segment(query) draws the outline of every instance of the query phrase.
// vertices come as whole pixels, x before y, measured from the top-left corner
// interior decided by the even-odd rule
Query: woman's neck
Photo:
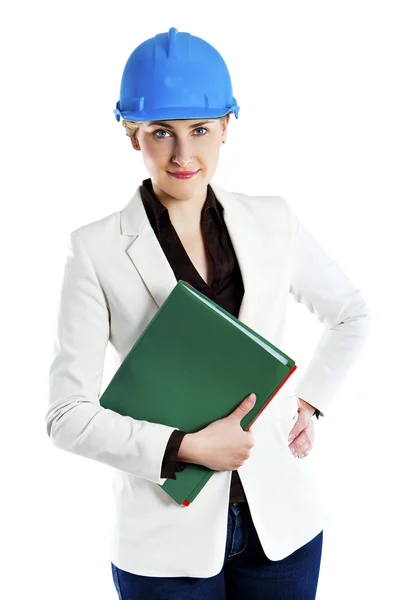
[[[197,196],[190,199],[179,199],[171,197],[162,190],[157,185],[153,183],[153,188],[154,192],[162,204],[168,209],[169,217],[174,227],[179,233],[186,234],[196,233],[200,230],[201,214],[207,195],[207,189]]]

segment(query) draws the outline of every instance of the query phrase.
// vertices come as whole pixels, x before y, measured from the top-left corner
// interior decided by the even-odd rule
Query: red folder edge
[[[287,375],[286,377],[281,383],[275,391],[267,403],[259,413],[248,427],[246,431],[249,431],[250,428],[264,410],[268,407],[270,403],[277,393],[286,382],[291,375],[293,374],[297,367],[297,365],[294,365]]]
[[[294,372],[297,368],[297,365],[294,365],[286,377],[281,383],[275,391],[267,403],[259,413],[245,431],[249,431],[250,428],[264,410],[268,407],[270,403],[277,393],[285,383],[288,379]],[[191,503],[186,500],[182,501],[182,505],[187,506],[191,505],[189,504]]]

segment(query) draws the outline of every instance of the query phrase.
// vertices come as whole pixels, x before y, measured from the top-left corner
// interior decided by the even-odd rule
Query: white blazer
[[[159,486],[162,460],[173,427],[133,419],[104,408],[99,405],[105,356],[108,343],[112,344],[121,362],[174,287],[177,281],[148,220],[138,187],[132,198],[122,210],[74,230],[71,234],[60,298],[57,331],[49,377],[49,406],[46,416],[47,432],[56,447],[96,460],[115,468],[113,490],[115,502],[110,558],[120,569],[146,576],[167,576],[212,577],[221,571],[225,552],[231,471],[216,472],[190,507],[176,504]],[[272,560],[281,560],[309,541],[323,529],[325,517],[316,478],[307,458],[295,459],[288,448],[288,435],[297,416],[297,398],[301,397],[325,414],[362,348],[369,330],[371,313],[361,293],[300,221],[283,198],[232,193],[215,184],[211,184],[216,196],[223,206],[225,221],[240,265],[245,291],[238,318],[284,351],[284,330],[290,293],[324,324],[324,331],[308,366],[294,386],[290,378],[252,427],[255,445],[243,466],[238,469],[258,536],[265,553]]]

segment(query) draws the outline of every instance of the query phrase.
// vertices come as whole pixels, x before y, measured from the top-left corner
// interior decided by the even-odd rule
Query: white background
[[[228,64],[241,113],[232,118],[214,182],[230,190],[249,194],[282,195],[364,294],[375,316],[372,331],[355,367],[337,395],[327,416],[315,423],[316,439],[311,455],[319,473],[328,518],[317,599],[398,598],[396,541],[398,533],[396,478],[398,474],[395,442],[398,422],[397,347],[398,334],[397,279],[399,93],[397,85],[399,44],[395,2],[344,1],[206,2],[103,2],[95,1],[43,2],[14,2],[1,17],[2,92],[1,99],[2,184],[1,231],[2,259],[2,348],[3,352],[1,442],[2,479],[0,596],[8,600],[32,597],[62,600],[115,599],[108,550],[111,469],[101,464],[55,449],[46,435],[44,417],[47,406],[47,376],[51,358],[58,298],[70,230],[123,208],[148,173],[113,114],[125,61],[139,43],[173,26],[206,39],[220,51]],[[291,302],[288,333],[291,352],[301,367],[305,367],[322,332],[322,324],[301,305]],[[105,363],[104,382],[112,375]]]

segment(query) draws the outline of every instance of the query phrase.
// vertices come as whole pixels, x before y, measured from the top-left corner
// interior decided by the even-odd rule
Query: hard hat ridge
[[[178,32],[176,28],[173,27],[169,29],[168,36],[168,41],[167,54],[169,58],[177,58],[177,34]]]

